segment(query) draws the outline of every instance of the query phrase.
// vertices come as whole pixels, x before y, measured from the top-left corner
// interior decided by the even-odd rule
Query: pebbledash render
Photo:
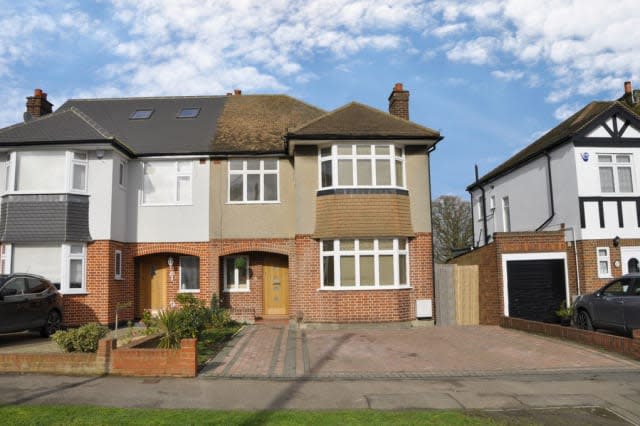
[[[429,155],[441,137],[438,132],[409,121],[409,94],[398,82],[389,96],[389,114],[355,102],[327,112],[285,95],[244,95],[238,90],[225,96],[167,97],[68,100],[55,111],[40,88],[28,97],[24,122],[0,130],[0,160],[5,162],[6,173],[1,174],[2,195],[0,230],[2,273],[29,272],[41,274],[56,284],[63,294],[65,324],[76,325],[92,321],[113,325],[117,317],[125,321],[177,306],[179,293],[192,294],[209,304],[213,298],[230,309],[234,318],[251,322],[260,319],[288,319],[310,323],[365,322],[398,322],[432,317],[433,289]]]

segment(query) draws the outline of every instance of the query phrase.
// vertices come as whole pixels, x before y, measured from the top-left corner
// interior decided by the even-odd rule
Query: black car
[[[574,303],[574,320],[577,327],[585,330],[604,329],[630,335],[633,329],[640,328],[640,273],[634,273],[625,275],[612,281],[593,294],[578,296]]]
[[[48,337],[61,327],[62,319],[62,304],[61,295],[51,282],[40,276],[31,274],[16,273],[9,275],[0,275],[0,333],[13,332],[27,330],[39,330],[42,337]]]

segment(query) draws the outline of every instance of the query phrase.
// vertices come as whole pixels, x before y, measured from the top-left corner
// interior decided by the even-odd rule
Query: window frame
[[[633,160],[633,153],[596,153],[598,172],[599,193],[604,194],[633,194],[636,187]],[[602,183],[601,170],[607,168],[612,169],[613,187],[613,191],[603,191]],[[631,191],[620,191],[620,169],[628,169],[630,173]],[[619,162],[617,157],[628,157],[630,162]],[[611,162],[601,161],[601,157],[611,157]]]
[[[229,158],[227,162],[227,204],[276,204],[280,203],[280,163],[279,158]],[[247,200],[247,175],[259,175],[260,185],[260,200]],[[276,175],[276,200],[265,200],[265,175]],[[231,200],[231,179],[232,175],[242,175],[242,200]],[[249,170],[246,163],[251,160],[255,160],[259,161],[260,166],[258,170]],[[264,160],[275,160],[276,168],[272,170],[264,168]],[[233,161],[242,161],[242,169],[238,170],[232,170],[231,165]]]
[[[406,157],[405,146],[391,143],[335,143],[330,145],[319,145],[317,153],[318,159],[318,190],[357,188],[371,189],[384,188],[407,189],[406,164]],[[376,161],[388,160],[389,165],[390,181],[390,185],[381,185],[377,184],[377,174]],[[365,161],[370,160],[371,177],[371,184],[367,185],[357,183],[358,179],[358,161]],[[352,185],[343,185],[339,184],[339,161],[351,161]],[[329,162],[331,167],[331,184],[323,187],[323,175],[322,166],[324,162]],[[361,154],[357,153],[357,146],[366,146],[370,147],[370,154]],[[375,147],[385,146],[389,148],[389,154],[376,154]],[[402,185],[398,185],[397,180],[397,164],[399,161],[401,168]],[[339,147],[351,147],[351,154],[342,154],[338,153]],[[323,155],[322,150],[330,147],[330,151],[328,155]],[[400,156],[397,155],[396,149],[400,150]]]
[[[250,274],[250,260],[248,255],[231,255],[223,257],[223,292],[234,293],[239,293],[250,292],[250,283],[251,279]],[[239,269],[235,267],[235,259],[244,257],[246,264],[245,263],[246,284],[245,288],[240,288],[239,275]],[[228,259],[234,259],[234,282],[232,288],[228,287],[227,282],[228,273],[227,264]]]
[[[508,196],[504,196],[503,198],[502,196],[502,213],[503,231],[506,232],[511,232],[511,222],[510,205],[510,201]]]
[[[610,256],[610,251],[609,247],[596,247],[596,263],[598,278],[611,278],[612,276]],[[601,272],[600,265],[601,262],[606,262],[607,266],[607,274]],[[606,250],[606,255],[600,255],[601,250]]]
[[[118,184],[120,188],[125,189],[126,189],[127,185],[127,162],[123,160],[119,160],[118,163],[118,170],[117,174],[118,178]]]
[[[49,150],[29,150],[13,151],[9,153],[9,157],[5,165],[5,180],[6,178],[4,193],[19,194],[55,194],[68,193],[87,194],[89,191],[88,185],[89,181],[89,151],[75,150],[57,150],[57,152],[62,152],[64,159],[64,179],[60,186],[60,189],[51,190],[47,189],[37,190],[16,190],[17,155],[21,152],[52,152]],[[83,183],[84,189],[77,189],[73,187],[74,169],[74,165],[84,166],[85,174]],[[73,157],[75,153],[86,155],[86,159],[77,159]]]
[[[320,290],[337,291],[345,291],[390,290],[411,288],[410,271],[410,259],[409,242],[407,238],[396,237],[398,238],[349,238],[320,240]],[[354,257],[354,286],[342,286],[340,261],[341,257]],[[374,280],[373,285],[362,285],[360,274],[360,259],[364,256],[373,256]],[[380,284],[380,256],[393,256],[393,284],[389,285]],[[333,258],[333,266],[334,278],[332,287],[325,285],[324,258]],[[405,258],[405,266],[406,284],[400,283],[400,256]],[[393,249],[380,249],[380,240],[393,240]],[[373,249],[360,249],[360,241],[373,241]],[[354,249],[345,249],[341,247],[343,241],[353,241]],[[324,242],[333,241],[333,250],[325,250]],[[405,249],[399,249],[400,241],[404,241]]]
[[[200,293],[200,259],[198,256],[188,255],[180,255],[178,258],[179,266],[178,270],[179,276],[179,287],[178,293]],[[197,261],[197,284],[198,284],[197,288],[191,289],[183,288],[183,278],[182,274],[183,266],[183,258],[195,258]]]
[[[194,171],[193,160],[189,159],[174,159],[170,160],[154,159],[148,159],[146,160],[141,160],[142,174],[142,187],[140,195],[140,206],[148,207],[151,206],[186,206],[193,205],[193,180]],[[173,202],[145,202],[145,179],[148,163],[161,162],[174,163],[173,188],[172,187],[173,198]],[[178,201],[178,191],[179,187],[178,183],[181,177],[189,177],[190,193],[190,199],[187,201]],[[189,163],[189,171],[180,171],[180,163]]]
[[[117,249],[114,252],[114,279],[117,280],[122,280],[122,251]]]

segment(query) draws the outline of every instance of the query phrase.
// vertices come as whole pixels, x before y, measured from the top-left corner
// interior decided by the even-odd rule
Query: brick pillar
[[[116,349],[117,344],[117,340],[112,338],[113,339],[101,339],[98,343],[98,349],[96,355],[96,362],[98,365],[103,367],[103,372],[109,375],[111,368],[111,357],[112,351]]]

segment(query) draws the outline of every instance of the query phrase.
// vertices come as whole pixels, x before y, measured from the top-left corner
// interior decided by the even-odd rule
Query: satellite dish
[[[24,123],[30,121],[33,117],[31,113],[27,111],[26,110],[23,114]]]

